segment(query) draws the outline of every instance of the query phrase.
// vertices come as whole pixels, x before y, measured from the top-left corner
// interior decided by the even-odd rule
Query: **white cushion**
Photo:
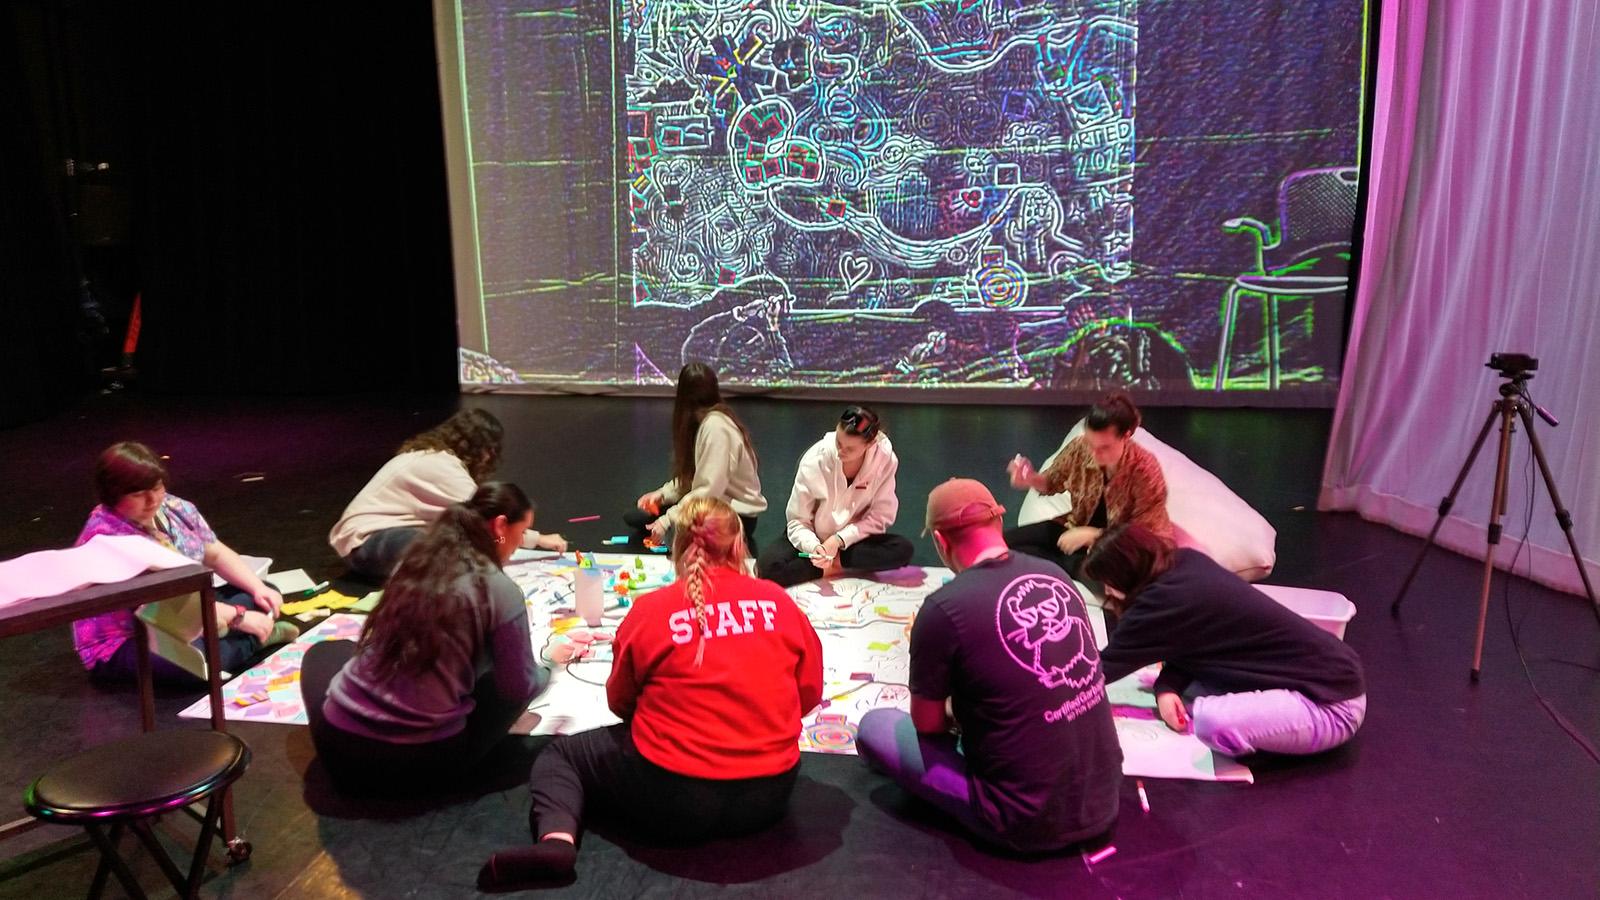
[[[1275,528],[1216,477],[1142,428],[1135,430],[1133,440],[1156,457],[1162,469],[1168,491],[1167,510],[1178,544],[1198,549],[1229,570],[1252,582],[1267,577],[1275,562]],[[1018,525],[1031,524],[1064,515],[1071,509],[1071,499],[1065,492],[1045,497],[1030,489],[1017,514]],[[1048,467],[1071,440],[1083,432],[1084,424],[1080,419],[1063,441],[1061,447],[1038,467],[1041,472]]]

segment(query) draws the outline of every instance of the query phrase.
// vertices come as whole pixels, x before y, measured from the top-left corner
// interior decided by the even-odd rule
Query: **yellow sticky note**
[[[315,609],[339,609],[351,607],[360,602],[361,598],[343,594],[337,591],[329,590],[311,598],[297,601],[287,602],[282,605],[281,611],[283,615],[298,616]]]

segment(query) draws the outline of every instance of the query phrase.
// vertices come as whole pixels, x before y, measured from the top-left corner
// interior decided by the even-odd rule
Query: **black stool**
[[[84,826],[102,855],[88,896],[98,898],[111,871],[131,897],[146,898],[116,847],[125,827],[134,832],[158,863],[181,897],[195,898],[214,835],[219,826],[221,791],[242,775],[252,759],[248,746],[232,735],[217,731],[163,730],[99,746],[67,759],[36,780],[25,793],[25,810],[45,822]],[[152,817],[180,807],[201,822],[200,835],[186,879],[164,850],[149,826]],[[207,799],[204,817],[195,815],[188,805]]]

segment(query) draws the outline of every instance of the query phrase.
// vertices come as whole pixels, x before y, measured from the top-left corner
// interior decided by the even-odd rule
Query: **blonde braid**
[[[684,554],[685,578],[685,591],[693,603],[695,616],[695,620],[698,624],[700,634],[693,666],[698,668],[702,665],[707,632],[709,628],[705,605],[704,588],[706,561],[706,554],[700,529],[694,528],[691,534],[690,543]]]
[[[702,666],[706,639],[710,629],[706,606],[706,584],[711,568],[724,565],[737,571],[743,562],[744,546],[740,521],[726,501],[705,497],[696,497],[681,503],[677,509],[677,525],[673,542],[675,568],[693,607],[695,619],[699,626],[701,635],[696,652],[694,666]]]

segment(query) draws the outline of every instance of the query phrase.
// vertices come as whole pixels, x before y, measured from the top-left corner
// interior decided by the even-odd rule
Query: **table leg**
[[[135,614],[133,618],[135,629],[132,638],[136,645],[136,669],[140,700],[141,723],[144,732],[154,731],[155,725],[155,718],[153,694],[153,679],[148,629],[144,622]]]

